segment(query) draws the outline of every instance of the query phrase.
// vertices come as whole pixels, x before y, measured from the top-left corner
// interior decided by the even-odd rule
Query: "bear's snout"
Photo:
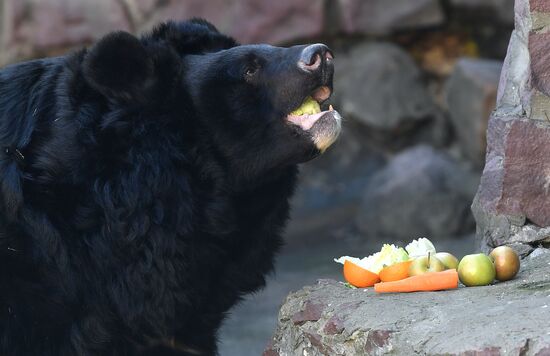
[[[312,72],[320,70],[323,70],[323,67],[332,66],[333,55],[330,49],[326,45],[318,43],[318,44],[309,45],[302,50],[298,64],[301,69],[308,72]]]

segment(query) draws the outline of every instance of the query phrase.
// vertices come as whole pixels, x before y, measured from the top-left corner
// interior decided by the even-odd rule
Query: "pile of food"
[[[436,291],[457,288],[460,282],[466,286],[481,286],[491,284],[494,280],[505,281],[514,278],[520,267],[519,257],[511,247],[503,246],[495,248],[490,255],[479,253],[464,256],[460,261],[453,255],[447,252],[437,252],[432,242],[424,237],[411,242],[404,248],[389,244],[384,244],[381,250],[369,256],[362,258],[343,256],[333,261],[343,264],[343,275],[349,285],[358,288],[364,288],[374,286],[375,291],[380,293],[391,292]]]

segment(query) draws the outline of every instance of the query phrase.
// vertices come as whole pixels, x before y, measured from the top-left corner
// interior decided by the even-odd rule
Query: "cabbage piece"
[[[376,263],[376,267],[380,270],[385,267],[401,262],[409,260],[409,256],[405,250],[392,244],[384,244],[381,250]]]
[[[357,257],[343,256],[333,261],[344,264],[345,260],[349,260],[350,262],[354,263],[363,268],[377,274],[385,267],[401,262],[406,261],[410,258],[404,249],[391,244],[384,244],[381,251],[375,253],[362,259],[356,258]]]
[[[297,109],[290,113],[290,114],[295,116],[299,116],[307,114],[315,114],[321,112],[319,104],[310,96],[308,96],[301,105]]]
[[[405,247],[405,248],[408,253],[410,258],[414,258],[428,255],[428,253],[432,255],[436,254],[436,250],[433,244],[429,239],[425,238],[421,238],[417,240],[414,240]]]
[[[343,265],[345,262],[347,260],[355,264],[364,269],[366,269],[372,272],[371,268],[372,262],[366,257],[362,259],[355,257],[346,256],[342,256],[339,258],[335,258],[334,261]]]

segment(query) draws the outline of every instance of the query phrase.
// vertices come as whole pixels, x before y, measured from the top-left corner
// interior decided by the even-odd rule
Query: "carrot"
[[[375,284],[374,287],[375,291],[380,293],[403,292],[428,291],[433,291],[449,289],[453,289],[458,287],[458,273],[454,268],[439,272],[430,272],[420,275],[409,277],[401,280],[390,282],[383,282]]]

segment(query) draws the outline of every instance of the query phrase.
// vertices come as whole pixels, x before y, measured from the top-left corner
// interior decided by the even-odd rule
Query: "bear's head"
[[[188,106],[184,120],[192,120],[201,133],[228,161],[240,165],[240,171],[246,171],[253,175],[267,172],[273,169],[308,161],[326,150],[336,139],[340,131],[341,119],[339,114],[325,103],[333,91],[333,52],[323,44],[303,45],[286,48],[263,45],[239,45],[232,39],[218,32],[215,27],[203,20],[194,19],[190,21],[165,23],[140,39],[123,32],[115,33],[104,38],[85,55],[83,71],[88,82],[107,97],[126,102],[150,102],[155,95],[179,97]]]

